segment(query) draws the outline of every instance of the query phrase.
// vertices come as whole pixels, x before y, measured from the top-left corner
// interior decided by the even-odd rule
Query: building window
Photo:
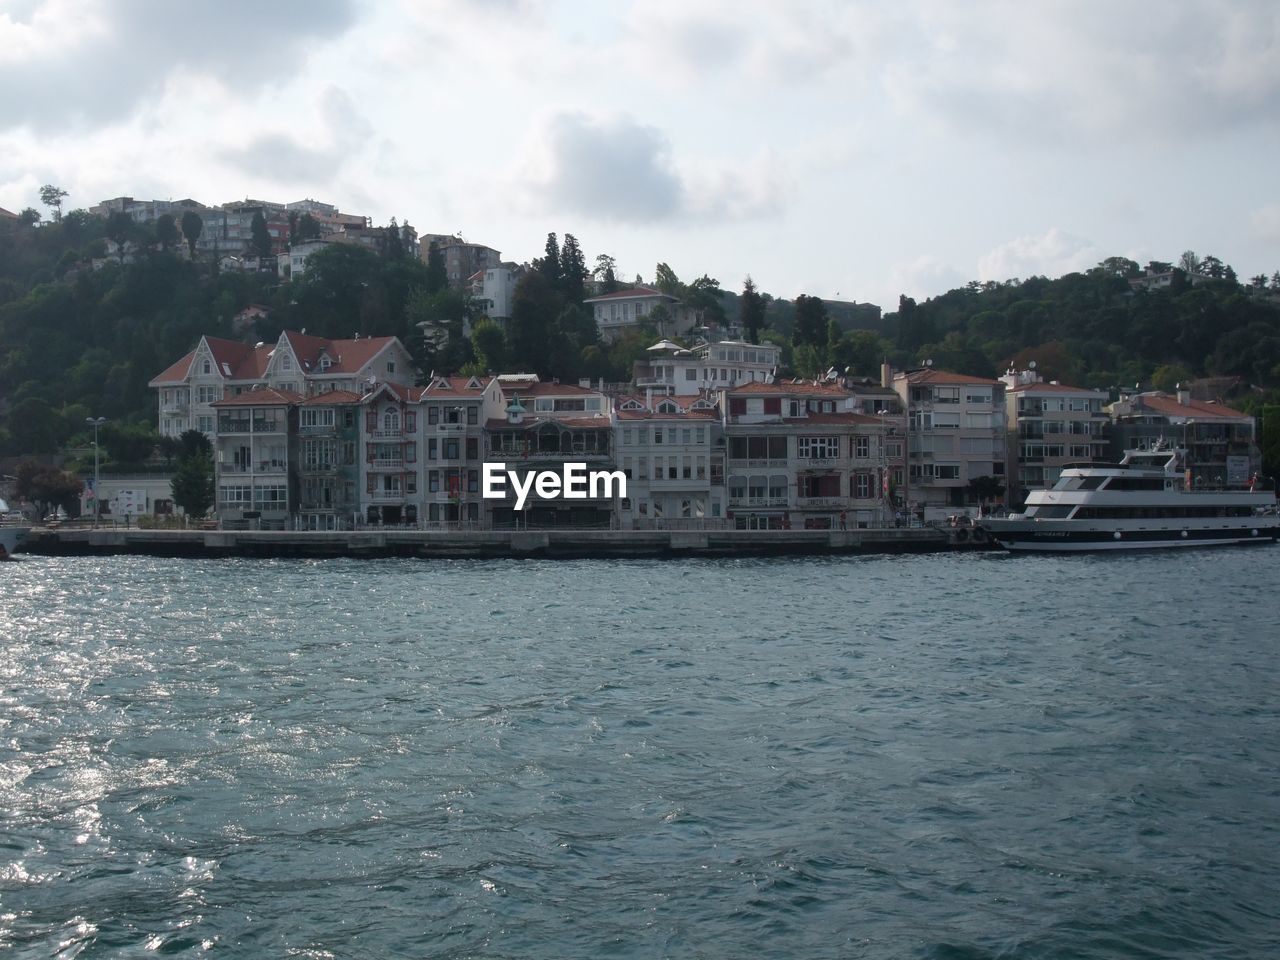
[[[867,459],[870,455],[870,438],[865,436],[858,436],[854,438],[854,457],[860,459]]]

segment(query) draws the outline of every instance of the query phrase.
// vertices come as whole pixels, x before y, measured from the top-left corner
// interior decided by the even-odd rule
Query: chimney
[[[892,387],[893,381],[893,375],[891,365],[886,361],[881,364],[881,387],[887,389]]]
[[[1185,406],[1190,404],[1191,399],[1191,394],[1189,388],[1184,387],[1180,382],[1176,386],[1176,392],[1177,402],[1181,405]]]

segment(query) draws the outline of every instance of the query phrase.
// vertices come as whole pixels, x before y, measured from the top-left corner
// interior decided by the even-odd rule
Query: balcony
[[[790,460],[784,459],[736,459],[730,458],[728,462],[731,469],[735,467],[744,468],[787,468]]]
[[[849,502],[847,498],[837,496],[835,497],[798,497],[796,503],[798,507],[825,508],[842,508],[847,506]]]
[[[843,459],[836,457],[802,457],[797,459],[797,466],[801,468],[834,468],[841,465]]]
[[[388,430],[384,429],[367,431],[368,438],[376,439],[402,440],[406,435],[405,431],[400,429]]]
[[[404,467],[405,461],[401,458],[376,458],[368,461],[368,466],[372,469],[400,469]]]
[[[373,493],[366,493],[364,498],[367,503],[384,505],[391,504],[404,504],[406,497],[404,490],[396,490],[392,491],[380,490]]]
[[[789,498],[784,497],[729,497],[729,507],[787,507]]]
[[[217,426],[219,435],[238,434],[282,434],[286,432],[286,427],[277,421],[261,419],[235,419],[219,418]]]
[[[160,410],[162,415],[178,415],[185,416],[189,410],[189,405],[185,402],[167,402],[162,404]]]
[[[222,463],[218,468],[220,473],[226,475],[249,475],[280,474],[288,472],[288,464],[284,461],[263,461],[256,464]]]

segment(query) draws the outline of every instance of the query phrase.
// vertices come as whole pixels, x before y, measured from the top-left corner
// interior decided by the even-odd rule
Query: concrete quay
[[[167,557],[356,558],[414,557],[431,558],[642,558],[867,554],[938,551],[957,548],[945,531],[932,528],[756,531],[742,530],[577,530],[571,529],[462,531],[395,529],[326,532],[308,531],[174,530],[35,528],[20,549],[24,553],[51,556],[143,555]]]

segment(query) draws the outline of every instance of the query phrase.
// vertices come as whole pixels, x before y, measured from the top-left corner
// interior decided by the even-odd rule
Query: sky
[[[900,293],[923,299],[967,282],[1061,275],[1115,255],[1173,261],[1187,248],[1231,263],[1241,278],[1280,270],[1280,5],[1271,0],[1216,2],[856,0],[321,0],[265,3],[242,0],[0,0],[0,206],[13,212],[39,204],[38,187],[50,182],[68,191],[66,210],[111,198],[292,201],[311,197],[384,223],[393,216],[425,232],[457,234],[523,262],[541,255],[548,232],[575,234],[588,259],[611,254],[622,277],[651,279],[660,260],[688,282],[706,273],[736,291],[749,273],[761,290],[788,299],[804,294],[896,307]]]

